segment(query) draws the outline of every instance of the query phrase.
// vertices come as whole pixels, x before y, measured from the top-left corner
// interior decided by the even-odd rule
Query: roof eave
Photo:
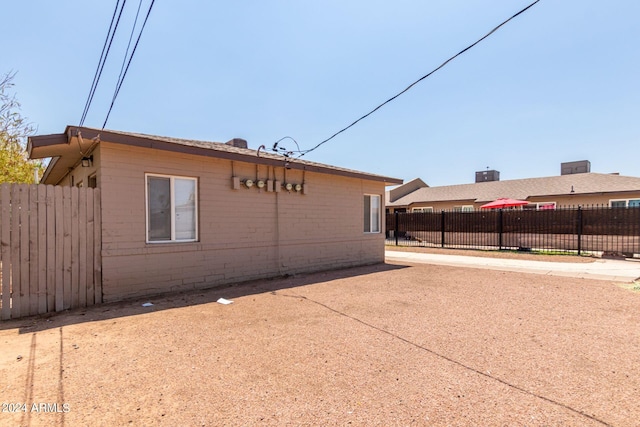
[[[34,159],[47,158],[56,156],[48,153],[47,148],[69,143],[69,139],[66,133],[62,134],[55,134],[36,136],[31,136],[28,138],[27,149],[28,158]]]
[[[59,158],[60,157],[54,157],[53,159],[52,157],[43,175],[40,180],[40,183],[45,183],[48,179]]]
[[[234,161],[239,161],[272,166],[284,166],[286,161],[286,167],[292,169],[365,179],[382,182],[388,185],[402,184],[403,180],[394,178],[354,171],[301,163],[297,163],[295,159],[277,158],[257,155],[257,151],[245,149],[251,153],[232,152],[176,143],[154,139],[150,136],[136,135],[72,126],[67,126],[64,136],[81,132],[84,138],[91,139],[98,137],[103,141],[139,147],[219,158]]]

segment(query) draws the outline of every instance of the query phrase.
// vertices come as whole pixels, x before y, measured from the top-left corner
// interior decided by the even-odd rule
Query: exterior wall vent
[[[487,170],[485,171],[480,171],[476,172],[476,176],[475,181],[477,183],[484,182],[499,181],[500,179],[500,172],[496,170]]]
[[[566,175],[584,173],[590,173],[590,161],[586,160],[578,161],[561,163],[561,175]]]
[[[233,138],[224,144],[229,145],[238,148],[244,148],[244,149],[248,148],[248,145],[246,140],[239,138]]]

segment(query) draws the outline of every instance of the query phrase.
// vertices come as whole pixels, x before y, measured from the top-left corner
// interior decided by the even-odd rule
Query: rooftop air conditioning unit
[[[484,182],[499,181],[500,179],[500,172],[496,170],[487,170],[485,171],[480,171],[476,172],[476,176],[475,183]]]
[[[561,175],[566,175],[584,173],[590,173],[590,163],[587,159],[582,161],[577,161],[561,163]]]

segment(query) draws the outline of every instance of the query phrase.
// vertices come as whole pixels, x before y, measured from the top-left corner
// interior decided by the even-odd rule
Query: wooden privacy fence
[[[101,229],[100,189],[20,184],[0,184],[0,316],[3,320],[87,306],[102,302]]]

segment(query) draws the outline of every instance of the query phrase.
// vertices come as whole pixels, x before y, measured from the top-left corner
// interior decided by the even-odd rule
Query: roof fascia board
[[[138,147],[156,149],[173,152],[219,158],[234,161],[240,161],[257,164],[282,167],[299,170],[357,178],[383,182],[393,185],[401,184],[403,180],[381,176],[330,168],[300,163],[290,159],[277,159],[205,148],[157,140],[149,137],[100,131],[93,129],[68,126],[66,133],[80,130],[84,138],[91,139],[99,136],[102,141]]]
[[[27,151],[28,156],[31,158],[33,148],[65,144],[69,144],[69,139],[66,133],[62,134],[54,134],[38,136],[32,136],[28,138]]]

